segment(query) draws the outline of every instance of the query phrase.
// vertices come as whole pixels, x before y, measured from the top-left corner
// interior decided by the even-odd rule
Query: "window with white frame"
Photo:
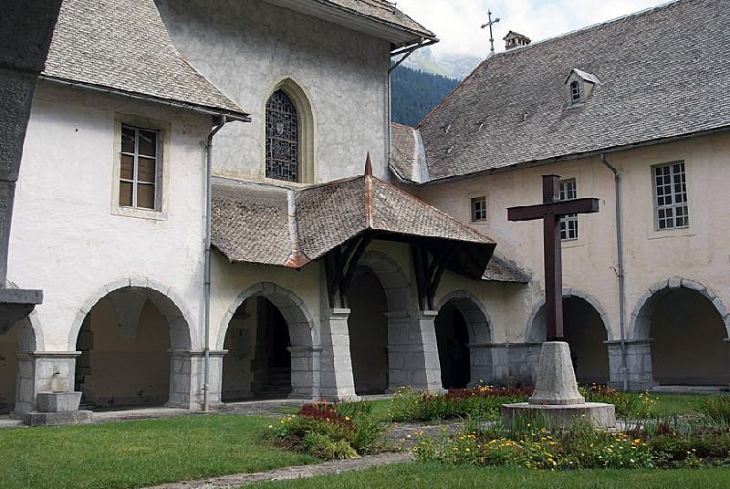
[[[663,165],[653,167],[655,198],[655,217],[657,230],[689,227],[689,221],[685,166],[683,160]]]
[[[561,240],[563,241],[578,240],[578,218],[576,213],[562,217],[560,221],[560,232]],[[577,199],[577,187],[575,179],[568,179],[566,180],[560,181],[560,201]]]
[[[160,160],[159,131],[121,124],[121,139],[119,177],[119,206],[154,210],[158,209],[159,194],[158,196],[158,173],[160,169]]]
[[[486,196],[479,196],[471,199],[471,218],[472,222],[478,222],[487,220],[487,215]]]
[[[570,93],[571,101],[573,104],[581,102],[582,100],[581,86],[579,81],[575,80],[570,83]]]

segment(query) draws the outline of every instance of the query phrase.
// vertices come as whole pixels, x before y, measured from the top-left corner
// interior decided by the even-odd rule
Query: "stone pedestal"
[[[27,421],[30,426],[53,426],[73,424],[83,424],[91,421],[93,415],[92,411],[78,410],[82,394],[81,392],[39,392],[37,395],[37,402],[38,410],[30,412],[27,417]]]
[[[293,346],[288,348],[291,356],[291,387],[292,391],[290,397],[295,399],[320,400],[320,371],[322,347],[299,347]]]
[[[585,399],[579,393],[571,360],[569,345],[565,342],[553,341],[542,344],[538,376],[535,391],[526,403],[507,404],[502,406],[502,418],[504,423],[508,425],[518,416],[533,418],[539,423],[544,423],[553,428],[563,428],[577,422],[585,422],[599,428],[610,428],[616,425],[614,405],[599,403],[585,403]]]

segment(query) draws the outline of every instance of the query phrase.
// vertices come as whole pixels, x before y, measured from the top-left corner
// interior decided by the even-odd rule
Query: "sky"
[[[481,25],[487,22],[487,10],[493,11],[492,19],[497,17],[501,20],[493,26],[496,52],[504,51],[503,37],[511,30],[526,35],[535,42],[665,3],[669,0],[396,0],[398,8],[435,33],[441,41],[431,48],[438,55],[447,53],[470,54],[483,58],[489,51],[489,28],[480,29]]]

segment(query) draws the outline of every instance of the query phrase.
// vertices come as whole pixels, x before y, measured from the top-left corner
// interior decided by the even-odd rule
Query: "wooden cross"
[[[563,338],[562,281],[560,219],[565,216],[573,214],[599,212],[599,201],[595,198],[585,198],[560,201],[560,177],[556,175],[543,175],[543,203],[536,205],[513,207],[507,209],[509,221],[522,221],[543,219],[544,229],[544,255],[546,302],[546,330],[548,342]]]

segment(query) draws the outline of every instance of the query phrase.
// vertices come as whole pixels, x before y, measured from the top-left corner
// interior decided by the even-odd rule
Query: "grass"
[[[697,406],[699,402],[708,396],[700,394],[652,394],[652,397],[656,399],[657,403],[652,408],[652,413],[657,417],[666,417],[684,414],[694,414],[698,413]]]
[[[343,489],[372,489],[397,487],[401,489],[431,487],[464,489],[469,488],[496,487],[503,489],[527,489],[546,488],[599,489],[690,489],[694,488],[709,489],[726,489],[730,483],[730,472],[726,469],[678,470],[597,470],[548,472],[523,469],[497,469],[437,464],[398,464],[359,472],[352,472],[303,480],[258,484],[245,487],[253,489]]]
[[[264,435],[272,421],[270,418],[223,415],[203,415],[160,420],[133,421],[78,427],[15,429],[0,429],[3,462],[0,466],[0,488],[128,488],[235,473],[263,471],[285,466],[299,465],[319,462],[314,457],[281,451],[263,441]]]

